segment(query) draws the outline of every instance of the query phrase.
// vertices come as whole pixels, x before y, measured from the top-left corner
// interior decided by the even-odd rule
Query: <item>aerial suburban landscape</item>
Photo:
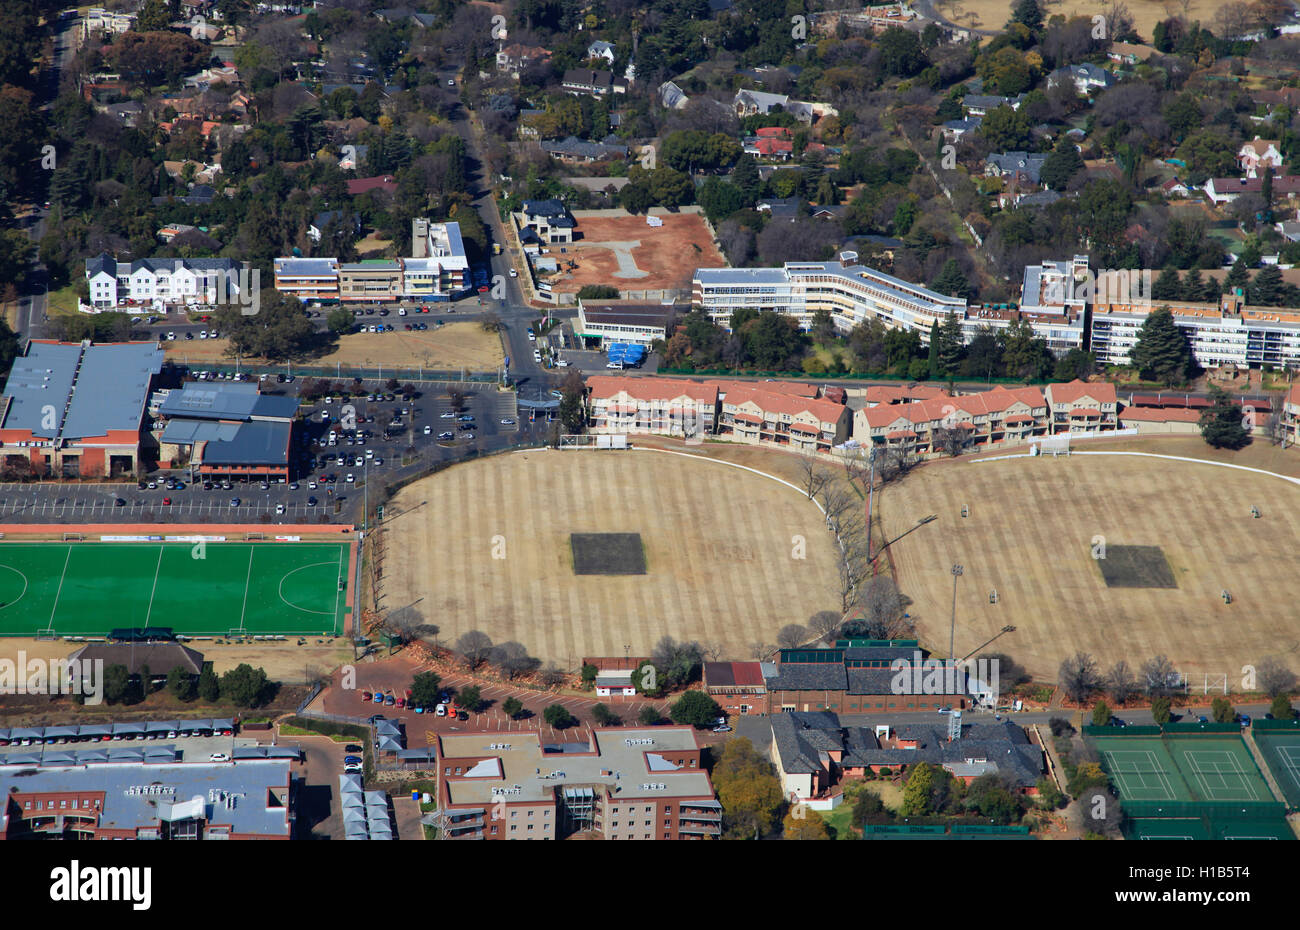
[[[1300,7],[1290,0],[907,0],[870,6],[844,0],[107,0],[99,7],[5,0],[0,18],[0,839],[1095,841],[1298,839],[1300,831],[1300,636]],[[1170,891],[1155,866],[1115,879],[1115,900],[1250,901],[1249,891]]]

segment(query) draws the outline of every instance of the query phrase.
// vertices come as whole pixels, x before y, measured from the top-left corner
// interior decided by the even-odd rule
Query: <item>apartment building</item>
[[[717,384],[704,384],[694,381],[663,378],[632,378],[596,375],[586,378],[588,430],[595,433],[658,433],[672,436],[712,434],[718,425],[719,391]]]
[[[274,260],[275,286],[280,292],[307,302],[390,302],[405,298],[447,302],[467,289],[469,264],[457,222],[438,224],[417,217],[412,224],[413,257],[340,264],[336,258],[278,258]]]
[[[249,265],[229,259],[178,259],[151,258],[130,262],[119,262],[105,252],[87,260],[85,266],[90,302],[81,308],[90,312],[117,311],[140,313],[183,305],[212,305],[235,301],[241,285],[241,274]]]
[[[941,393],[928,398],[898,403],[882,403],[860,409],[854,415],[854,438],[881,446],[903,448],[921,454],[941,451],[946,431],[955,431],[961,438],[966,448],[979,448],[1002,442],[1021,443],[1053,432],[1047,402],[1036,387],[1012,388],[998,386],[989,391],[957,396]]]
[[[1282,413],[1285,441],[1291,445],[1297,444],[1300,440],[1300,384],[1292,387],[1284,402]]]
[[[676,313],[673,305],[615,301],[590,301],[579,299],[577,322],[574,328],[574,334],[586,341],[587,347],[600,347],[606,342],[629,343],[650,347],[655,341],[667,340],[667,331]]]
[[[1102,430],[1113,430],[1118,428],[1118,400],[1114,384],[1108,382],[1089,383],[1076,379],[1070,382],[1049,384],[1045,391],[1045,400],[1051,412],[1052,433],[1077,432],[1092,432]]]
[[[394,302],[406,295],[403,285],[403,266],[400,260],[366,260],[355,263],[347,263],[339,265],[339,299],[346,302]]]
[[[337,302],[339,298],[339,264],[336,258],[276,258],[273,264],[275,289],[285,295],[295,297],[305,302]]]
[[[1234,293],[1223,295],[1219,304],[1183,302],[1166,302],[1158,304],[1100,303],[1093,306],[1091,322],[1091,350],[1101,364],[1127,365],[1142,325],[1153,310],[1168,307],[1176,324],[1186,335],[1197,363],[1207,368],[1229,365],[1241,368],[1259,368],[1266,365],[1282,368],[1300,366],[1300,310],[1245,306],[1243,291],[1239,287]]]
[[[821,398],[768,390],[747,382],[718,382],[721,408],[715,431],[720,435],[748,443],[769,443],[809,452],[826,452],[847,440],[851,419],[850,409],[843,404]]]
[[[693,728],[686,727],[591,729],[564,744],[543,744],[537,732],[487,732],[437,736],[438,798],[441,834],[445,839],[554,840],[577,834],[599,834],[609,840],[664,840],[717,838],[721,832],[721,805],[716,799]]]

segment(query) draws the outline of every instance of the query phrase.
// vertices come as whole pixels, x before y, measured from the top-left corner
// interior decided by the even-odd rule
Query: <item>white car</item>
[[[407,316],[407,308],[399,308],[398,312],[399,316]]]
[[[435,709],[435,715],[439,717],[443,717],[447,716],[447,708],[445,704],[439,702]]]
[[[227,753],[214,752],[209,755],[209,762],[230,762],[230,757]]]
[[[355,477],[352,473],[348,473],[346,477],[346,483],[355,483]]]
[[[174,332],[167,332],[167,340],[172,341],[176,340],[176,336]]]
[[[513,268],[508,271],[511,278],[518,278],[518,272]]]
[[[276,505],[276,514],[281,515],[285,513],[285,506],[282,502]]]
[[[207,339],[208,335],[207,330],[201,330],[199,334],[199,339]]]
[[[426,425],[423,430],[423,435],[431,435],[432,431],[432,426]]]
[[[528,335],[529,340],[535,342],[536,340],[536,336],[534,332],[530,331],[529,330]]]

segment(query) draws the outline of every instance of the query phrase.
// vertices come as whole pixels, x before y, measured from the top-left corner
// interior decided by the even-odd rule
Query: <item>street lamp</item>
[[[950,664],[955,658],[955,623],[957,580],[964,572],[964,567],[960,564],[953,564],[951,571],[953,578],[953,600],[952,615],[950,629]]]

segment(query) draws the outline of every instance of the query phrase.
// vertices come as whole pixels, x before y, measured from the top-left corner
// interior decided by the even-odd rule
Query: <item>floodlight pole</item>
[[[951,571],[953,578],[953,603],[950,630],[950,664],[955,658],[955,624],[957,580],[963,573],[965,568],[960,564],[953,564]]]

